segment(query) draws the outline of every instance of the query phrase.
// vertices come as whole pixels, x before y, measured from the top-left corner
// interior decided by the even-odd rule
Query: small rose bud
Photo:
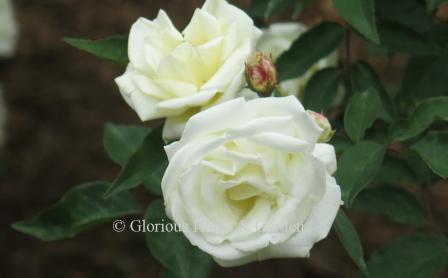
[[[277,84],[277,74],[276,69],[271,57],[267,54],[263,52],[253,52],[249,57],[246,62],[245,67],[245,72],[246,80],[248,84],[249,88],[256,92],[262,97],[267,97],[271,95],[273,91]]]
[[[330,141],[334,133],[328,120],[323,114],[308,110],[308,114],[313,118],[318,125],[320,127],[324,130],[323,131],[317,142],[322,142],[322,143]]]

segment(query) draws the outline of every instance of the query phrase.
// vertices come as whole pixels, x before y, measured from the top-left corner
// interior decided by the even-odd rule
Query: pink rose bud
[[[322,142],[322,143],[330,141],[334,133],[328,120],[323,114],[308,110],[307,112],[315,121],[323,130],[320,137],[319,136],[318,142]]]
[[[246,80],[250,89],[258,93],[262,97],[267,97],[271,95],[273,91],[277,84],[277,74],[276,69],[271,57],[267,54],[263,52],[253,52],[249,57],[246,62],[245,67],[245,72]]]

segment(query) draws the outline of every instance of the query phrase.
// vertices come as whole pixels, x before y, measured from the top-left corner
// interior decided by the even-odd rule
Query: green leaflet
[[[103,144],[108,155],[110,159],[123,167],[141,145],[143,143],[144,139],[151,130],[152,129],[144,127],[136,126],[129,126],[110,123],[106,123],[104,126],[103,137]]]
[[[128,40],[127,36],[112,36],[107,38],[94,41],[93,40],[74,38],[65,38],[64,41],[74,47],[101,58],[106,59],[122,64],[126,65],[128,63],[127,48]]]
[[[57,203],[43,210],[39,213],[30,221],[15,222],[12,227],[16,230],[36,237],[45,241],[49,241],[72,237],[93,226],[126,215],[139,213],[141,209],[140,205],[131,193],[125,191],[115,195],[108,199],[103,198],[105,192],[109,188],[110,184],[106,182],[92,182],[77,186],[68,191]]]
[[[381,108],[381,103],[377,93],[374,90],[370,89],[366,91],[361,93],[355,93],[350,99],[347,105],[344,116],[344,127],[349,137],[355,142],[359,142],[364,136],[366,129],[372,126],[374,122],[378,116]]]
[[[385,151],[383,146],[373,142],[366,141],[362,141],[344,151],[338,162],[338,168],[335,176],[338,183],[341,187],[342,195],[342,199],[347,207],[350,207],[353,201],[360,191],[363,190],[374,177],[379,169],[382,163]]]
[[[428,128],[435,121],[439,120],[448,121],[448,97],[438,97],[424,100],[407,119],[396,123],[390,127],[390,135],[393,139],[402,141],[410,139],[415,137],[419,135]]]
[[[333,226],[339,239],[343,246],[346,251],[362,272],[368,275],[368,270],[364,258],[362,245],[358,235],[355,229],[348,218],[342,210],[343,209],[339,209],[339,210],[334,223]]]
[[[146,242],[152,254],[165,268],[169,270],[164,272],[165,277],[172,277],[173,273],[175,277],[186,278],[196,278],[207,277],[212,265],[212,261],[211,257],[194,246],[189,242],[181,232],[146,232]],[[145,215],[146,224],[151,224],[163,223],[164,225],[173,224],[166,216],[163,201],[159,199],[153,202],[147,209]]]
[[[106,197],[109,197],[119,192],[137,187],[141,183],[145,182],[151,187],[151,191],[157,194],[161,192],[160,186],[163,175],[168,163],[166,155],[163,148],[164,144],[161,134],[161,128],[157,128],[148,134],[141,145],[128,160],[110,188],[106,193]]]
[[[425,36],[414,31],[413,30],[399,24],[386,22],[378,25],[378,31],[380,35],[381,41],[381,46],[391,51],[395,52],[399,52],[408,54],[422,56],[433,55],[437,55],[442,53],[439,45]]]
[[[435,132],[431,132],[411,146],[411,149],[415,150],[426,163],[433,172],[443,178],[448,177],[448,133]]]
[[[340,69],[336,68],[325,68],[315,73],[308,82],[305,89],[304,96],[303,104],[307,109],[320,112],[325,110],[330,107],[334,100],[338,92],[339,87],[341,80],[341,73]]]
[[[394,223],[403,224],[407,224],[415,226],[420,226],[428,224],[425,211],[423,207],[415,197],[413,194],[401,188],[392,186],[380,186],[378,187],[366,189],[359,194],[352,205],[352,209],[356,211],[361,211],[386,216],[391,219]]]
[[[448,251],[447,238],[442,235],[425,235],[413,235],[400,238],[374,252],[368,261],[367,264],[370,275],[369,277],[394,278],[421,278],[434,277],[437,271],[444,269],[448,266]]]
[[[289,50],[283,53],[276,61],[276,65],[280,80],[286,80],[291,78],[295,78],[303,74],[315,63],[321,58],[325,57],[338,48],[345,34],[345,30],[337,23],[324,22],[300,36],[292,45]]]
[[[375,0],[333,0],[333,3],[336,9],[339,13],[351,26],[367,38],[373,42],[379,44],[380,40],[377,30],[375,22]]]

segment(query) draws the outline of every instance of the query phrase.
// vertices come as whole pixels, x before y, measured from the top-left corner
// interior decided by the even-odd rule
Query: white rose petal
[[[238,98],[197,113],[188,120],[180,140],[165,147],[169,160],[169,164],[162,180],[162,189],[168,216],[179,225],[190,242],[211,255],[221,266],[236,266],[252,261],[281,257],[306,257],[314,244],[327,236],[341,203],[340,189],[332,176],[336,168],[336,157],[332,146],[317,141],[323,131],[294,96],[288,97],[255,99],[248,101]]]
[[[190,22],[182,32],[178,31],[164,11],[160,11],[156,19],[152,20],[141,18],[134,23],[129,34],[128,54],[130,62],[125,73],[115,80],[124,99],[136,112],[142,121],[160,118],[168,117],[167,124],[164,129],[164,139],[169,140],[178,138],[186,121],[192,115],[192,111],[197,112],[222,102],[235,98],[244,83],[243,74],[245,60],[254,49],[256,43],[262,32],[255,27],[251,18],[241,10],[223,0],[207,0],[201,9],[196,9]],[[171,116],[176,119],[170,120]]]

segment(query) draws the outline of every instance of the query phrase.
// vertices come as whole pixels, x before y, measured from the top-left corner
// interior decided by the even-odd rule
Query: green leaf
[[[268,4],[267,4],[264,16],[265,20],[266,19],[272,16],[285,10],[296,2],[296,0],[269,0]]]
[[[355,229],[348,218],[342,210],[343,209],[339,209],[333,226],[339,239],[342,244],[344,248],[352,259],[363,273],[368,276],[368,270],[366,264],[364,260],[363,250],[361,242]]]
[[[296,0],[296,2],[294,6],[293,14],[292,18],[295,20],[298,19],[300,15],[301,15],[305,8],[312,0]]]
[[[265,12],[268,4],[270,0],[251,0],[251,5],[247,11],[250,16],[254,18],[264,18]]]
[[[378,31],[380,35],[381,45],[391,51],[404,53],[414,55],[424,56],[429,55],[436,55],[441,54],[441,50],[437,43],[436,43],[424,36],[404,26],[399,25],[397,24],[386,23],[378,25]]]
[[[155,129],[146,136],[142,144],[133,155],[132,155],[115,180],[113,184],[106,194],[107,198],[121,191],[131,189],[148,180],[151,186],[152,184],[152,192],[160,194],[160,185],[163,174],[167,166],[168,162],[163,148],[164,144],[161,134],[161,128]]]
[[[108,182],[92,182],[77,186],[68,191],[57,203],[41,211],[30,221],[15,222],[12,226],[16,230],[34,236],[45,241],[49,241],[72,237],[93,226],[122,216],[139,213],[141,209],[140,205],[130,192],[121,192],[106,200],[102,197],[110,185]]]
[[[448,133],[435,132],[431,132],[411,146],[411,149],[415,150],[426,163],[433,172],[443,178],[448,177]]]
[[[353,210],[371,213],[389,217],[394,223],[401,224],[407,224],[415,226],[420,226],[428,224],[425,211],[421,204],[415,197],[415,196],[402,188],[391,186],[381,186],[378,187],[366,189],[359,194],[352,206]]]
[[[295,78],[303,74],[315,63],[322,58],[325,57],[338,48],[344,37],[345,31],[343,27],[336,23],[324,22],[303,34],[293,43],[289,50],[283,53],[276,61],[276,65],[279,75],[279,79],[283,81],[288,79]]]
[[[376,183],[391,184],[414,183],[416,178],[411,169],[406,163],[406,162],[394,157],[386,156],[380,169],[374,179]]]
[[[172,232],[146,232],[146,242],[153,256],[167,269],[177,277],[184,278],[196,278],[207,277],[212,265],[212,261],[211,257],[194,246],[189,242],[181,232],[177,232],[173,230]],[[159,199],[153,202],[147,209],[145,215],[146,226],[151,223],[155,225],[159,223],[166,227],[175,225],[166,215],[163,201]]]
[[[350,99],[347,105],[344,115],[344,127],[348,135],[353,141],[357,142],[361,140],[364,136],[366,129],[372,126],[379,113],[381,106],[380,100],[377,94],[374,90],[370,90],[360,93],[354,94]]]
[[[333,0],[333,4],[340,15],[355,29],[367,38],[372,41],[378,44],[380,41],[377,31],[375,23],[375,4],[374,0]]]
[[[143,143],[144,139],[151,130],[152,129],[144,127],[138,126],[132,126],[122,125],[110,123],[106,123],[104,127],[103,134],[103,144],[110,159],[123,167],[126,163],[139,147]]]
[[[168,270],[167,269],[163,269],[159,275],[159,278],[177,278],[179,277]]]
[[[352,90],[354,92],[363,92],[368,90],[372,90],[376,91],[380,98],[382,103],[381,108],[379,113],[379,117],[385,121],[390,122],[396,114],[391,97],[390,96],[383,86],[378,75],[372,66],[370,66],[367,62],[363,61],[359,61],[351,66],[350,71],[350,78]]]
[[[445,49],[445,57],[446,55],[446,51],[448,48],[448,26],[447,22],[435,22],[431,27],[431,28],[426,34],[428,37],[439,45],[444,49]]]
[[[341,156],[338,162],[338,168],[335,177],[341,187],[342,194],[342,198],[346,206],[350,207],[357,194],[368,185],[369,182],[374,178],[382,163],[385,151],[383,146],[373,142],[363,141],[347,149]]]
[[[382,21],[393,22],[406,27],[416,32],[421,33],[428,31],[431,26],[432,20],[431,15],[427,11],[425,4],[425,0],[402,0],[398,1],[384,0],[375,0],[376,5],[375,5],[378,17]]]
[[[377,45],[371,42],[367,42],[367,52],[368,56],[375,57],[383,57],[383,58],[390,53],[390,51],[380,45]]]
[[[414,150],[408,149],[404,154],[404,158],[407,165],[412,171],[413,175],[417,178],[413,182],[418,182],[422,186],[433,184],[435,181],[439,179],[432,171],[425,162]]]
[[[370,274],[370,277],[393,278],[420,278],[435,277],[436,272],[445,268],[448,266],[448,248],[446,236],[436,235],[411,235],[399,239],[374,252],[367,263]]]
[[[391,137],[396,140],[400,140],[401,141],[410,139],[415,137],[419,135],[429,127],[435,121],[440,120],[444,121],[448,121],[448,97],[438,97],[424,100],[415,110],[410,116],[407,120],[398,122],[391,126],[390,131]]]
[[[315,111],[322,111],[327,109],[333,102],[337,94],[341,79],[341,73],[340,69],[336,68],[325,68],[315,73],[311,78],[307,84],[305,89],[304,96],[303,105],[308,109]]]
[[[94,55],[100,58],[106,59],[122,64],[126,65],[128,63],[127,48],[128,40],[127,36],[112,36],[107,38],[94,41],[93,40],[74,38],[65,38],[64,41],[74,47]]]
[[[401,84],[400,97],[406,100],[410,99],[413,100],[419,100],[431,97],[445,96],[448,95],[448,72],[445,67],[448,63],[448,57],[412,57],[409,61],[405,71],[404,77]]]
[[[337,134],[335,134],[332,138],[329,144],[330,144],[335,147],[335,151],[337,155],[338,156],[352,146],[353,146],[353,144],[351,140],[344,136],[344,137]]]

